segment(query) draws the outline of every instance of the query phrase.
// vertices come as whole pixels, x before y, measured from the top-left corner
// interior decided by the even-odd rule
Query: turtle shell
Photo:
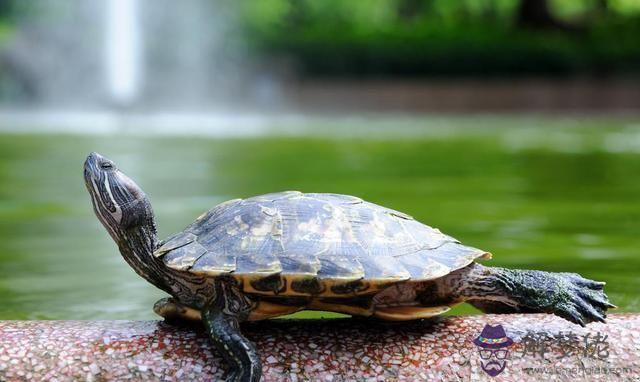
[[[460,244],[457,240],[415,220],[409,215],[364,201],[357,197],[335,194],[302,193],[295,190],[243,199],[236,199],[220,204],[202,215],[182,232],[171,237],[153,253],[162,258],[167,267],[210,277],[232,276],[240,283],[245,292],[265,295],[342,297],[373,294],[395,283],[408,280],[421,281],[436,279],[469,264],[479,257],[490,257],[487,252]]]

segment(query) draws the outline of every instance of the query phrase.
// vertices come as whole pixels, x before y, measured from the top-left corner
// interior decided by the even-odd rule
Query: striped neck
[[[116,241],[121,254],[125,260],[134,270],[139,275],[152,284],[161,289],[169,292],[164,281],[165,277],[165,268],[161,260],[153,256],[153,252],[157,246],[158,241],[155,228],[154,226],[139,226],[118,232]]]
[[[153,285],[171,295],[183,304],[194,307],[202,307],[211,293],[207,292],[211,287],[202,276],[170,269],[166,267],[162,259],[153,255],[154,250],[160,245],[156,235],[155,227],[147,226],[142,226],[118,232],[117,241],[119,249],[126,262],[133,268],[136,273]]]

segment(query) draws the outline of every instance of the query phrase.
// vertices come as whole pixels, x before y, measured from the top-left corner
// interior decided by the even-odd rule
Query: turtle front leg
[[[605,283],[586,279],[575,273],[558,273],[530,270],[514,270],[502,268],[485,267],[475,263],[467,267],[454,272],[443,279],[439,292],[449,293],[454,299],[467,301],[487,313],[499,313],[522,312],[529,313],[542,312],[555,314],[569,321],[583,326],[590,322],[597,321],[604,322],[607,309],[616,307],[608,301],[603,289]]]
[[[206,329],[213,343],[230,367],[230,374],[227,380],[233,382],[258,382],[261,377],[262,368],[260,358],[253,343],[243,336],[240,331],[239,323],[246,320],[252,307],[251,303],[233,284],[222,281],[215,281],[216,296],[202,311],[202,318]]]

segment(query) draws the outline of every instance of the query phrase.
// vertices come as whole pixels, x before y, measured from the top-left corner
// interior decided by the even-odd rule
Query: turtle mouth
[[[92,180],[97,174],[97,157],[99,154],[93,152],[88,155],[85,161],[84,166],[84,178],[87,188],[93,189]]]
[[[91,170],[97,170],[99,161],[102,157],[101,155],[95,152],[91,152],[87,157],[84,163],[84,167],[85,177],[93,171]]]
[[[84,178],[86,186],[88,187],[92,186],[92,181],[91,181],[93,177],[93,173],[89,167],[85,166],[84,171]]]

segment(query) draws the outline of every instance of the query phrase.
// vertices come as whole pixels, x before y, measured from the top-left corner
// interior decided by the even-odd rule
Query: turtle
[[[84,163],[84,178],[96,215],[116,243],[126,262],[142,277],[171,296],[157,301],[153,310],[168,321],[185,320],[202,321],[212,343],[229,366],[228,381],[260,381],[261,363],[255,345],[241,334],[240,322],[268,319],[304,310],[319,310],[392,321],[416,320],[443,314],[457,303],[466,302],[487,313],[551,313],[582,326],[595,321],[604,322],[607,310],[615,307],[604,292],[605,283],[584,278],[578,274],[500,268],[481,265],[478,260],[491,258],[491,253],[467,245],[401,212],[346,195],[289,191],[227,201],[205,212],[183,230],[163,241],[158,239],[154,214],[149,199],[137,184],[116,167],[114,162],[96,153],[91,153]]]

